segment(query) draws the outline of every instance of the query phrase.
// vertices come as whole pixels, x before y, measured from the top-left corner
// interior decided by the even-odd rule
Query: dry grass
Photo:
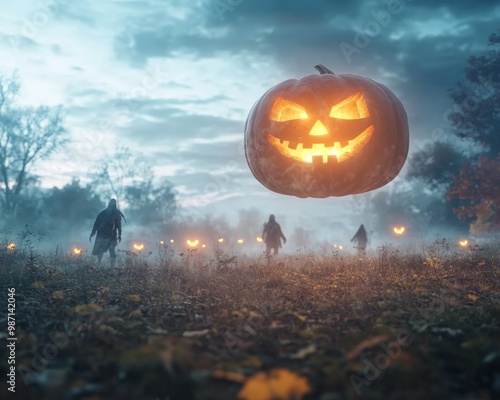
[[[88,256],[74,257],[58,254],[40,255],[32,248],[0,252],[0,275],[3,297],[7,295],[6,287],[15,287],[17,295],[16,331],[18,336],[17,365],[27,367],[17,378],[18,392],[24,392],[24,398],[55,399],[235,399],[242,386],[242,379],[262,370],[285,368],[305,377],[310,385],[309,399],[500,399],[500,337],[498,325],[500,314],[499,249],[494,247],[453,252],[446,241],[436,241],[418,252],[403,252],[385,245],[366,259],[325,251],[315,253],[280,256],[270,261],[260,256],[239,256],[235,259],[219,251],[207,256],[190,250],[179,256],[166,246],[160,246],[155,254],[142,255],[126,252],[120,254],[119,269],[94,265]],[[224,375],[220,371],[234,372],[240,375]],[[2,382],[0,390],[6,391],[6,384]],[[50,359],[48,349],[56,355]],[[1,362],[2,373],[7,366]]]

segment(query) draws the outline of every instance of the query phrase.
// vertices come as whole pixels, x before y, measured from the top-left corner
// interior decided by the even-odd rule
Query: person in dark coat
[[[275,216],[271,214],[268,222],[264,224],[262,236],[263,241],[266,245],[266,254],[269,258],[272,249],[274,255],[278,254],[279,250],[282,246],[281,239],[283,239],[283,243],[286,243],[286,238],[282,232],[280,225],[275,221]]]
[[[121,240],[122,227],[121,222],[123,215],[117,207],[117,203],[115,199],[111,199],[109,202],[108,207],[99,213],[96,219],[91,233],[88,240],[92,243],[92,238],[95,234],[96,236],[92,252],[98,259],[98,263],[100,263],[105,252],[109,251],[110,255],[110,262],[112,267],[114,267],[116,262],[116,254],[115,249],[117,245]]]
[[[359,257],[360,256],[364,258],[366,254],[366,248],[368,240],[367,238],[367,234],[363,224],[359,227],[359,229],[358,230],[351,240],[351,242],[355,242],[357,246],[355,246],[358,250]]]

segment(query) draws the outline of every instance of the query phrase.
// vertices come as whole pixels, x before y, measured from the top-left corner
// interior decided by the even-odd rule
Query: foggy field
[[[430,244],[413,253],[386,246],[370,252],[365,260],[352,255],[329,251],[280,255],[269,262],[262,256],[237,255],[191,250],[180,254],[162,245],[152,254],[121,252],[118,259],[119,268],[111,269],[105,256],[103,265],[97,266],[89,256],[42,254],[24,249],[0,250],[1,304],[7,304],[8,288],[15,288],[15,337],[16,392],[8,398],[39,399],[161,399],[314,399],[329,400],[358,399],[500,399],[500,251],[498,247],[452,249],[444,239]],[[2,345],[0,393],[7,393],[8,354]],[[7,314],[2,311],[1,338],[8,338]]]

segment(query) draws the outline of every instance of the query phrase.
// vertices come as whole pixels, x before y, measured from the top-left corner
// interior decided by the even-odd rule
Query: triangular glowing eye
[[[278,97],[274,102],[271,110],[270,119],[274,121],[282,122],[291,120],[302,119],[307,119],[308,117],[307,113],[304,108],[304,107],[292,101],[288,100]]]
[[[357,119],[366,118],[370,116],[367,104],[361,92],[357,92],[332,107],[330,113],[330,117],[334,118],[343,119]]]

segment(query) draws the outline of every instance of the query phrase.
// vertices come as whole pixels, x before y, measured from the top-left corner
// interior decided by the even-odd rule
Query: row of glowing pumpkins
[[[197,248],[199,244],[199,240],[193,240],[195,241],[187,240],[186,243],[190,248]],[[144,244],[134,243],[132,246],[135,250],[140,252],[144,250],[145,248]],[[457,241],[460,247],[468,247],[470,242],[466,239]],[[333,244],[333,248],[337,250],[344,250],[344,245]],[[74,248],[73,250],[74,254],[78,255],[81,254],[82,250],[81,248]],[[399,235],[403,234],[404,230],[404,226],[401,230],[394,228],[394,232]],[[238,244],[243,244],[245,240],[241,239],[237,239]],[[223,237],[217,240],[220,243],[224,242]],[[257,242],[262,242],[262,238],[257,237]],[[206,244],[201,244],[201,248],[206,248]],[[160,244],[164,245],[164,241],[160,241]],[[171,238],[171,243],[175,242]]]
[[[393,232],[397,235],[402,235],[404,234],[406,230],[404,226],[399,226],[401,227],[395,227],[393,228]],[[461,247],[468,247],[469,245],[469,241],[466,239],[459,239],[458,241],[458,245]]]
[[[200,241],[198,239],[192,240],[188,239],[186,243],[187,246],[193,248],[200,246]],[[393,230],[396,234],[401,235],[405,232],[405,226],[395,227],[394,226]],[[144,244],[134,243],[132,247],[136,250],[140,251],[144,250]],[[342,250],[343,249],[342,245],[333,244],[334,248]],[[243,244],[245,240],[240,238],[236,240],[238,244]],[[260,243],[263,242],[263,238],[257,236],[256,241]],[[218,238],[217,241],[219,243],[224,243],[224,238]],[[161,240],[159,245],[165,245],[165,241]],[[202,243],[201,246],[202,248],[206,248],[206,244]],[[170,239],[170,243],[172,244],[175,242],[174,239]]]
[[[192,248],[197,248],[200,243],[198,239],[192,240],[187,239],[186,244]],[[393,230],[395,234],[399,235],[403,235],[405,232],[405,227],[394,227]],[[131,246],[137,251],[143,251],[145,247],[143,243],[135,243]],[[464,247],[468,247],[470,242],[466,239],[460,239],[458,242],[459,246]],[[15,250],[16,247],[14,243],[10,242],[6,247],[6,250],[11,251]],[[82,248],[74,247],[73,250],[73,254],[78,255],[82,254]],[[341,250],[343,249],[343,245],[333,244],[333,248]],[[244,244],[244,239],[237,239],[237,244]],[[264,240],[260,237],[256,237],[256,242],[261,242]],[[219,238],[217,243],[224,243],[224,238]],[[202,248],[206,248],[206,244],[202,243],[200,247]],[[159,242],[162,246],[166,243],[162,240]],[[170,243],[174,244],[174,239],[170,239]]]

